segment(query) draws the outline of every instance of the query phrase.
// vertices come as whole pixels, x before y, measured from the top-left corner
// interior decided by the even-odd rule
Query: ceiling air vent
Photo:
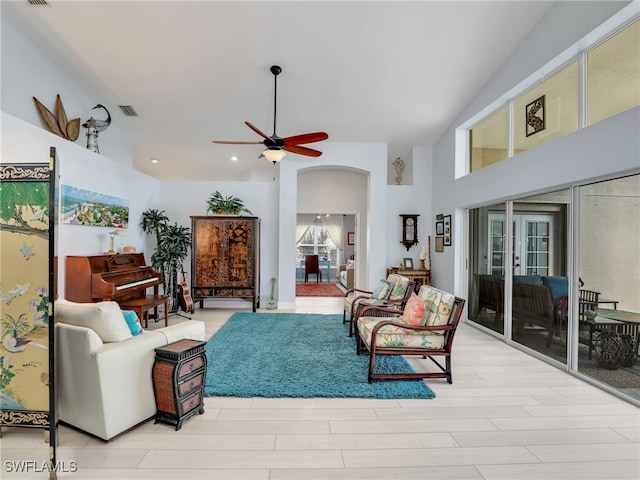
[[[119,106],[125,115],[126,116],[135,117],[139,115],[137,113],[132,106],[125,105],[121,105]]]
[[[50,6],[48,2],[45,0],[26,0],[29,5],[32,6]]]

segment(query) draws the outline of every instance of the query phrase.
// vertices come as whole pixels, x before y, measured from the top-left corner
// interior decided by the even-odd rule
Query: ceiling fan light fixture
[[[262,152],[261,156],[263,156],[269,161],[274,164],[274,165],[282,160],[286,154],[286,152],[282,150],[278,149],[271,149],[267,148]]]

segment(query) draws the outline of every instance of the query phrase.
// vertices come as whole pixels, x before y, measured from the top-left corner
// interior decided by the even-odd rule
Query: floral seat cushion
[[[432,349],[434,350],[441,349],[444,345],[445,337],[435,332],[421,332],[398,327],[394,325],[384,325],[378,332],[376,336],[376,347],[394,348],[416,348],[428,350]],[[388,318],[384,318],[364,317],[359,319],[357,324],[361,337],[369,347],[371,344],[371,338],[373,329],[380,321],[391,320]],[[401,317],[391,319],[402,324]]]
[[[378,299],[371,297],[353,296],[345,298],[345,306],[349,312],[351,308],[355,302],[357,307],[371,305],[375,303]]]
[[[401,317],[392,318],[394,322],[406,324],[408,328],[412,325],[427,326],[441,326],[449,323],[454,302],[456,296],[427,285],[422,285],[417,294],[412,294],[404,313]],[[377,333],[375,343],[376,347],[397,348],[431,349],[436,350],[443,348],[445,340],[444,331],[425,331],[415,330],[394,325],[384,325]],[[365,343],[370,347],[373,329],[379,322],[389,320],[389,318],[369,317],[358,318],[357,326],[360,334]],[[407,307],[420,302],[424,303],[424,308],[411,308],[411,312],[407,312]],[[416,320],[416,312],[421,312]]]
[[[352,307],[355,301],[360,305],[367,304],[371,304],[376,300],[380,300],[399,301],[403,300],[407,292],[410,281],[407,277],[395,274],[390,274],[386,280],[380,280],[373,292],[369,294],[362,292],[357,292],[344,297],[344,307],[347,312],[352,311]]]

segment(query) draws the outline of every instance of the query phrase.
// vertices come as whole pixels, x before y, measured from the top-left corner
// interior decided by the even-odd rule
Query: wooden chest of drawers
[[[152,373],[155,397],[157,407],[156,422],[162,422],[175,426],[176,431],[180,429],[184,420],[198,413],[204,413],[203,395],[207,361],[205,351],[206,342],[196,340],[184,339],[155,349],[156,355]]]

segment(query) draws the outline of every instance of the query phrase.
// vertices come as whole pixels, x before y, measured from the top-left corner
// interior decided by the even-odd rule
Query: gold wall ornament
[[[76,141],[79,136],[80,118],[76,118],[69,121],[67,116],[59,94],[58,93],[56,100],[56,113],[55,115],[35,97],[33,97],[34,101],[42,119],[49,130],[56,135],[71,141]]]

